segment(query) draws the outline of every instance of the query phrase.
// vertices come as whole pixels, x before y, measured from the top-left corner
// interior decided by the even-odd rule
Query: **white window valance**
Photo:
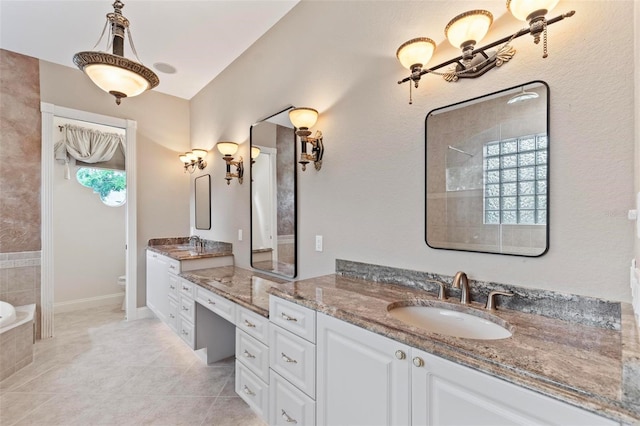
[[[70,157],[85,163],[96,163],[110,161],[119,148],[123,155],[126,151],[125,136],[121,134],[104,132],[100,131],[67,124],[61,127],[63,134],[63,139],[55,144],[55,159],[64,161],[65,165],[65,178],[70,179],[69,165]]]

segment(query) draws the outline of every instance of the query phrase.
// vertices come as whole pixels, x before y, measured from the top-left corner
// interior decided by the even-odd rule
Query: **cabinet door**
[[[412,422],[413,426],[424,425],[462,425],[471,424],[479,426],[516,425],[613,425],[617,423],[535,392],[523,388],[469,368],[440,358],[416,349],[412,349]]]
[[[318,313],[317,318],[317,421],[318,425],[392,425],[397,426],[410,424],[410,362],[408,346],[326,315]]]
[[[147,261],[146,270],[147,274],[146,281],[146,287],[147,305],[155,314],[160,319],[167,322],[168,307],[168,262],[166,257],[151,251],[147,251]]]

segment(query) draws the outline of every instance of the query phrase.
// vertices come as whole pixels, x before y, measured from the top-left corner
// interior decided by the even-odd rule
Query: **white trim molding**
[[[120,292],[118,293],[88,298],[79,299],[58,303],[54,303],[54,313],[68,312],[103,306],[114,306],[122,303],[124,293]]]

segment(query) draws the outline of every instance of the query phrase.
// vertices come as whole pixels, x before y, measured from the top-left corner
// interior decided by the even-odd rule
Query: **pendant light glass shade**
[[[537,16],[543,16],[548,13],[558,4],[559,0],[507,0],[507,8],[515,18],[524,21],[528,21]]]
[[[294,108],[289,111],[289,118],[291,122],[296,128],[301,129],[306,129],[310,128],[314,126],[317,120],[318,116],[318,111],[312,108],[304,107],[300,108]]]
[[[125,5],[119,0],[113,2],[114,12],[107,14],[107,22],[104,26],[109,25],[109,35],[113,49],[112,54],[98,51],[85,51],[74,54],[73,63],[88,76],[98,87],[114,96],[119,106],[122,98],[136,96],[159,85],[159,78],[152,70],[137,62],[124,57],[124,43],[125,35],[128,35],[130,44],[137,59],[137,54],[133,45],[129,28],[129,22],[122,14],[122,9]],[[96,47],[102,40],[102,35],[96,44]]]
[[[454,47],[461,48],[469,44],[474,45],[480,42],[486,35],[493,21],[493,16],[489,11],[483,10],[472,10],[459,15],[452,19],[445,28],[445,36]]]
[[[429,62],[436,48],[436,44],[432,39],[424,37],[412,39],[402,44],[397,50],[396,55],[401,64],[406,68],[410,70],[416,66],[422,68]]]

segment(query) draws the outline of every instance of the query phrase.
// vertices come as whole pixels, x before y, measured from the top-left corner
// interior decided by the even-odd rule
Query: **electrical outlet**
[[[242,229],[238,229],[238,241],[242,241],[243,239],[243,231]]]
[[[322,252],[323,250],[323,236],[319,235],[316,235],[315,238],[315,250],[318,252]]]

